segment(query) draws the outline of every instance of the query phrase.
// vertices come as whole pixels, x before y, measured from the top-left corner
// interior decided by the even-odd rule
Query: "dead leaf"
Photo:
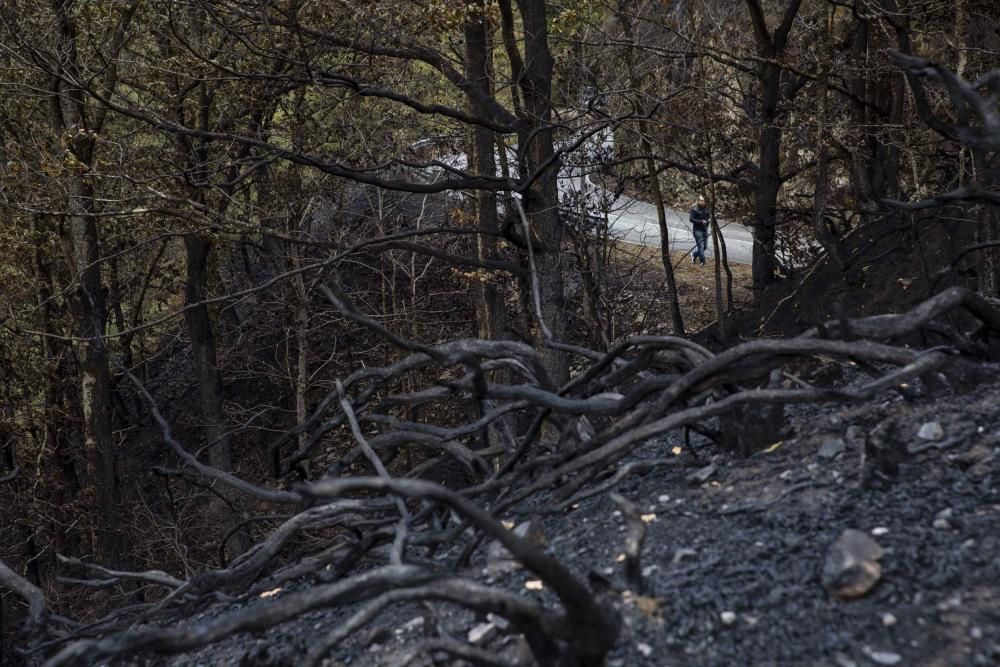
[[[660,609],[663,605],[663,598],[651,598],[644,595],[636,595],[633,600],[637,609],[647,616],[655,616],[659,613]]]

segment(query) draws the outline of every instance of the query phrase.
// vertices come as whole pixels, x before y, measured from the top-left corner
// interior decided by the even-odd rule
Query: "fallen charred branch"
[[[599,665],[617,637],[617,622],[592,593],[552,556],[503,527],[495,518],[470,501],[438,485],[416,480],[395,480],[380,477],[333,480],[306,485],[299,490],[306,497],[333,499],[355,491],[387,491],[399,496],[440,502],[467,519],[472,525],[498,541],[555,592],[564,603],[564,612],[552,612],[518,595],[493,588],[456,576],[413,565],[393,564],[301,592],[278,597],[274,602],[251,606],[195,627],[171,628],[148,626],[96,640],[83,640],[70,645],[49,661],[50,666],[76,664],[136,651],[179,653],[203,646],[239,632],[264,630],[318,608],[372,600],[370,607],[347,623],[350,628],[360,627],[388,605],[399,600],[439,600],[506,617],[523,632],[541,664]],[[319,646],[329,650],[346,635],[338,631]],[[326,650],[317,649],[312,659],[319,660]]]
[[[39,588],[11,569],[4,562],[0,561],[0,585],[18,595],[28,604],[28,608],[25,623],[26,651],[29,664],[37,664],[38,656],[37,651],[48,630],[49,612],[44,595]]]
[[[541,351],[520,343],[466,339],[428,346],[389,335],[407,355],[382,367],[364,369],[346,377],[293,432],[309,434],[308,442],[292,458],[311,456],[335,428],[350,429],[355,447],[333,468],[340,472],[352,466],[370,469],[370,476],[326,477],[279,490],[253,484],[205,464],[179,442],[152,397],[132,375],[185,475],[199,475],[263,504],[278,503],[288,512],[255,546],[223,568],[207,570],[185,580],[156,570],[127,572],[69,559],[63,563],[90,576],[66,581],[86,588],[136,584],[164,594],[158,601],[121,610],[96,625],[74,626],[31,645],[34,657],[58,648],[51,665],[83,664],[136,651],[176,654],[200,649],[239,633],[266,630],[325,608],[341,620],[303,656],[314,665],[392,607],[407,603],[434,601],[503,617],[523,636],[540,665],[599,665],[616,640],[618,620],[599,592],[592,591],[553,554],[514,533],[504,522],[523,515],[564,511],[582,499],[606,493],[631,474],[672,464],[669,455],[636,456],[639,445],[677,429],[692,428],[711,433],[713,421],[745,406],[864,401],[928,377],[960,359],[971,364],[969,336],[1000,332],[1000,316],[989,302],[958,288],[945,291],[905,314],[833,321],[793,339],[748,341],[716,354],[678,337],[642,336],[623,341],[606,354],[580,351],[588,365],[562,386],[554,386],[545,374]],[[487,585],[459,568],[494,541],[556,596],[545,603],[499,585]],[[785,369],[806,359],[862,366],[869,377],[831,386],[813,385]],[[404,416],[414,405],[484,405],[484,410],[462,424],[440,425]],[[952,345],[919,350],[897,342],[918,332],[941,332],[940,318],[963,309],[978,330],[962,331],[952,322],[948,331]],[[440,636],[412,646],[416,653],[431,650],[504,665],[510,656]],[[629,511],[628,580],[637,593],[643,588],[640,563],[642,522]],[[1,570],[1,583],[31,601],[35,637],[47,626],[41,593]],[[453,478],[453,489],[418,478],[436,465],[458,464],[471,473],[471,484]],[[243,606],[206,622],[189,621],[194,611],[219,600]],[[389,455],[401,447],[425,452],[429,457],[408,468],[392,469]],[[356,322],[388,336],[384,328],[332,292],[332,301]],[[519,428],[484,449],[484,432],[501,420]],[[425,377],[434,370],[439,380],[429,386],[402,381],[413,372]],[[307,531],[323,536],[307,550],[297,538]],[[313,586],[297,590],[291,583],[310,576]]]
[[[0,484],[9,483],[17,479],[21,471],[19,466],[13,469],[12,471],[0,477]]]

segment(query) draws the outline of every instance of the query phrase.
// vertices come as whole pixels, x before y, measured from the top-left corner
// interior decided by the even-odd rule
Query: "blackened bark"
[[[651,156],[646,163],[657,213],[658,224],[661,236],[660,255],[665,274],[673,333],[679,336],[685,336],[685,331],[682,314],[680,307],[677,284],[669,248],[669,228],[666,220],[665,203],[654,161]],[[644,136],[642,140],[644,152],[648,155],[652,155],[652,148],[648,140]]]
[[[714,177],[709,179],[710,215],[714,257],[715,299],[719,341],[725,341],[729,338],[728,315],[733,307],[731,286],[732,282],[732,275],[728,265],[724,239],[718,224],[716,213],[717,196]],[[711,139],[711,133],[706,130],[706,155],[709,174],[714,174],[714,151]],[[724,301],[722,271],[725,266],[728,282],[728,305]]]
[[[187,261],[186,306],[185,315],[190,338],[199,391],[199,405],[211,466],[225,470],[231,470],[232,462],[230,443],[225,427],[223,383],[217,360],[216,344],[209,310],[205,302],[208,291],[208,261],[212,245],[211,241],[199,234],[191,233],[184,237]]]
[[[984,296],[994,298],[1000,296],[1000,248],[990,245],[1000,240],[1000,208],[986,203],[981,203],[976,206],[975,216],[978,224],[976,230],[976,242],[984,245],[983,250],[977,257],[978,291]],[[975,171],[975,184],[985,190],[994,187],[1000,177],[1000,169],[995,159],[991,160],[987,151],[980,149],[971,149]]]
[[[86,488],[93,490],[98,507],[101,525],[97,527],[98,551],[105,562],[116,563],[119,555],[116,536],[118,521],[118,498],[114,459],[110,393],[111,385],[107,350],[104,339],[106,316],[101,280],[101,266],[99,262],[99,235],[93,218],[88,215],[92,207],[93,189],[77,177],[68,186],[70,215],[62,228],[72,249],[76,278],[71,301],[78,328],[77,333],[81,340],[81,405],[83,412],[84,438],[83,442],[86,461]]]
[[[488,96],[492,91],[489,41],[485,8],[483,0],[467,0],[468,11],[465,25],[466,77]],[[502,295],[491,275],[487,274],[484,280],[477,280],[474,286],[479,337],[491,340],[509,339],[510,331]],[[472,146],[470,162],[478,174],[493,176],[497,170],[494,132],[489,127],[473,126],[471,140]],[[479,190],[476,201],[477,213],[480,229],[494,232],[498,230],[497,201],[496,192]],[[496,234],[476,234],[476,260],[495,260],[498,255]],[[489,110],[474,97],[470,95],[468,100],[474,114],[489,117]]]
[[[546,2],[542,0],[517,0],[522,20],[525,48],[522,87],[528,127],[518,132],[523,176],[532,175],[547,165],[524,195],[524,208],[539,242],[536,248],[535,263],[541,298],[541,316],[556,341],[566,340],[567,318],[561,252],[563,230],[558,218],[557,174],[559,165],[554,156],[553,132],[550,124],[552,115],[551,100],[553,57],[549,47],[546,16]],[[544,352],[544,363],[552,381],[559,385],[568,378],[568,360],[565,352],[549,349]],[[540,325],[537,334],[540,347],[542,334]]]
[[[216,341],[209,308],[204,302],[208,295],[208,263],[212,246],[211,240],[192,232],[184,237],[187,263],[186,304],[185,316],[190,337],[195,370],[199,391],[199,402],[203,432],[208,450],[208,464],[223,471],[233,471],[231,444],[225,425],[224,394],[222,377],[217,360]],[[212,500],[212,511],[218,518],[224,534],[230,535],[222,551],[229,562],[249,547],[247,535],[237,529],[240,519],[233,501],[235,494],[231,488],[218,488]]]
[[[830,140],[828,127],[829,121],[829,81],[832,65],[832,49],[829,22],[821,37],[821,60],[818,77],[818,91],[816,148],[818,164],[814,188],[812,221],[815,237],[825,250],[829,258],[839,267],[843,267],[843,258],[839,239],[826,223],[826,213],[828,194]]]
[[[780,23],[771,34],[760,0],[746,0],[753,28],[759,62],[755,69],[758,89],[759,111],[756,121],[760,127],[758,134],[758,167],[755,178],[754,191],[753,255],[752,260],[753,283],[754,289],[763,289],[776,279],[775,238],[777,199],[781,184],[781,159],[782,129],[779,123],[779,106],[782,96],[782,68],[779,63],[783,57],[789,34],[802,0],[792,0],[782,13]]]
[[[759,160],[754,191],[754,210],[752,262],[753,285],[755,289],[762,289],[775,280],[776,263],[775,258],[776,211],[778,194],[781,185],[780,176],[782,129],[777,123],[780,94],[781,68],[775,65],[765,63],[758,66],[758,79],[760,87],[761,101],[759,121],[761,125],[758,136],[758,152]]]
[[[881,209],[881,199],[887,197],[897,198],[899,193],[899,149],[878,127],[880,120],[886,120],[893,125],[902,123],[904,80],[900,72],[885,72],[864,68],[857,75],[848,79],[848,87],[852,95],[851,114],[854,125],[860,132],[860,142],[851,153],[851,178],[855,205],[866,221],[871,221],[873,213]],[[864,62],[871,47],[870,42],[871,27],[868,21],[859,19],[851,47],[851,58],[856,62]]]
[[[58,28],[56,36],[61,75],[53,80],[50,108],[50,123],[57,140],[64,145],[71,173],[66,180],[66,214],[59,228],[73,277],[70,302],[76,320],[79,342],[81,408],[83,417],[83,447],[86,469],[84,487],[96,505],[98,525],[93,527],[97,542],[94,546],[100,559],[113,565],[121,558],[118,538],[118,495],[114,460],[108,352],[104,339],[106,314],[101,272],[99,232],[96,225],[94,188],[88,176],[94,150],[94,136],[87,122],[81,93],[66,83],[78,76],[75,29],[64,1],[53,0],[52,5]]]
[[[44,389],[44,397],[42,434],[39,438],[53,457],[60,474],[60,483],[55,491],[59,503],[64,504],[82,488],[82,475],[75,462],[76,456],[70,434],[75,430],[71,425],[66,423],[63,407],[73,402],[67,395],[65,379],[74,374],[67,361],[72,355],[68,353],[67,344],[48,336],[38,336],[43,364],[42,374]],[[34,273],[35,301],[38,330],[45,333],[54,332],[53,325],[58,315],[53,295],[53,280],[49,256],[44,249],[45,239],[42,221],[32,217],[31,226],[34,248]],[[58,542],[61,553],[77,554],[69,543]],[[72,540],[72,535],[68,530],[56,535],[58,540]]]

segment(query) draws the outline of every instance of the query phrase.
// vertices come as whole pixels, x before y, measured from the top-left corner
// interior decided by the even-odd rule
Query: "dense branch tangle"
[[[420,601],[444,602],[506,617],[527,640],[540,664],[599,665],[617,637],[617,621],[606,601],[591,591],[553,555],[507,528],[499,519],[570,506],[572,493],[585,498],[590,488],[608,488],[602,481],[643,442],[681,427],[701,425],[742,405],[862,400],[937,372],[962,349],[988,349],[959,332],[954,321],[975,324],[974,335],[993,345],[1000,330],[1000,313],[973,292],[953,287],[905,314],[830,322],[793,339],[749,341],[717,354],[682,338],[648,336],[628,339],[606,354],[574,348],[590,365],[561,387],[552,385],[534,347],[512,342],[469,339],[427,346],[392,335],[333,290],[326,294],[345,316],[385,336],[409,354],[387,367],[359,370],[344,380],[297,430],[311,433],[307,444],[291,458],[309,457],[336,425],[350,425],[359,445],[335,464],[337,472],[374,470],[379,476],[325,476],[278,493],[217,473],[181,450],[183,460],[238,491],[294,510],[269,537],[224,569],[209,571],[184,582],[160,572],[122,573],[72,560],[98,587],[126,581],[142,581],[169,591],[163,599],[49,640],[43,648],[66,644],[49,665],[77,664],[136,651],[176,653],[197,649],[239,632],[264,630],[316,609],[364,604],[345,624],[317,643],[308,659],[314,664],[393,604]],[[460,567],[484,539],[495,540],[559,598],[559,608],[469,578]],[[773,370],[816,356],[866,367],[872,376],[864,383],[837,387],[811,386],[798,379],[784,387],[765,385]],[[444,427],[399,418],[399,406],[484,404],[481,416],[460,426]],[[336,528],[340,534],[320,553],[298,554],[279,569],[279,556],[299,531],[317,528]],[[198,601],[255,599],[239,610],[202,623],[173,627]],[[452,490],[417,477],[434,464],[456,461],[467,469],[470,482]],[[393,477],[385,466],[402,447],[427,451],[429,462]],[[437,367],[439,382],[416,392],[397,393],[394,389],[403,374]],[[318,577],[321,583],[297,592],[269,595],[291,579],[306,575]],[[901,344],[919,332],[944,345],[920,351]],[[483,449],[485,430],[508,425],[502,446]],[[154,404],[165,437],[176,450],[181,448]],[[12,587],[39,608],[38,594],[26,587]],[[493,382],[493,371],[508,368],[511,383]],[[940,327],[940,317],[952,317],[951,327]],[[36,610],[36,625],[46,617]]]

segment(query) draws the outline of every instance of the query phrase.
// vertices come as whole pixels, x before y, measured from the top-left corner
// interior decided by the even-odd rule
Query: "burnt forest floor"
[[[689,446],[679,434],[642,445],[628,460],[668,458],[667,464],[644,474],[625,478],[612,489],[638,505],[648,528],[641,565],[648,589],[643,596],[627,590],[623,574],[624,521],[606,492],[581,501],[565,513],[539,515],[531,512],[503,517],[515,523],[535,516],[550,550],[603,593],[622,615],[622,633],[607,663],[613,667],[665,666],[808,665],[839,667],[878,665],[998,665],[1000,656],[1000,384],[985,383],[968,393],[932,398],[887,394],[867,404],[790,406],[787,438],[748,458],[724,457],[702,436],[693,436]],[[513,661],[526,654],[522,641],[505,623],[442,604],[429,608],[405,605],[391,608],[330,655],[325,665],[401,665],[415,644],[430,634],[466,639],[472,630],[484,634],[478,644]],[[257,636],[239,635],[197,653],[166,659],[170,664],[297,665],[316,639],[338,626],[355,608],[315,612]],[[820,575],[828,549],[842,531],[849,528],[867,532],[884,548],[881,579],[866,595],[851,601],[836,600],[822,587]],[[877,426],[889,422],[896,426],[894,445],[903,455],[895,475],[876,475],[864,491],[859,486],[863,444]],[[522,570],[497,568],[484,545],[463,574],[555,604],[549,592],[525,585],[534,578]],[[940,425],[938,440],[921,439],[916,432],[927,423]],[[436,662],[420,657],[410,665],[464,664],[453,659]],[[228,605],[203,612],[194,622],[234,609]],[[313,581],[300,581],[287,590],[309,587]],[[693,481],[693,472],[702,472],[704,481]]]
[[[538,513],[555,501],[541,493],[518,513],[499,517],[514,524],[534,519],[550,550],[619,610],[624,625],[608,661],[609,667],[802,665],[823,667],[1000,665],[1000,366],[983,366],[985,380],[970,390],[934,397],[920,396],[918,386],[856,405],[831,404],[787,407],[788,427],[767,450],[746,458],[722,454],[705,436],[677,433],[645,443],[619,465],[661,459],[662,466],[631,476],[561,513]],[[916,243],[901,229],[863,229],[845,242],[851,258],[846,273],[824,261],[801,276],[759,293],[733,320],[738,337],[790,335],[842,313],[851,316],[904,311],[946,285],[962,282],[964,274],[948,274],[940,284],[932,278],[949,257],[931,228]],[[403,604],[389,608],[329,655],[326,666],[401,666],[423,639],[444,636],[466,641],[471,631],[478,646],[513,664],[531,665],[523,639],[501,619],[485,618],[452,606]],[[264,633],[237,635],[195,653],[171,657],[133,656],[126,664],[285,666],[301,665],[310,648],[361,607],[315,611]],[[627,304],[612,315],[624,333],[669,333],[660,261],[652,249],[621,247],[615,265],[629,267],[613,301]],[[822,585],[821,572],[830,547],[846,528],[866,532],[884,548],[879,582],[862,597],[847,602],[832,597]],[[705,328],[714,318],[714,273],[674,257],[688,330]],[[624,576],[625,523],[608,493],[616,491],[640,507],[647,524],[641,564],[647,590],[629,591]],[[535,587],[531,574],[493,561],[485,544],[460,574],[558,606],[553,594]],[[864,444],[880,429],[893,435],[880,445],[900,453],[896,474],[877,475],[861,489]],[[271,597],[209,607],[185,622],[194,624],[249,606],[268,604],[324,581],[321,575],[285,585]],[[736,303],[747,301],[748,269],[735,267]],[[463,664],[434,654],[409,662],[417,667]],[[921,439],[916,432],[929,423],[941,427],[938,440]],[[461,547],[435,553],[435,565],[452,563]],[[819,370],[841,376],[838,366]],[[698,337],[711,345],[711,330]]]

